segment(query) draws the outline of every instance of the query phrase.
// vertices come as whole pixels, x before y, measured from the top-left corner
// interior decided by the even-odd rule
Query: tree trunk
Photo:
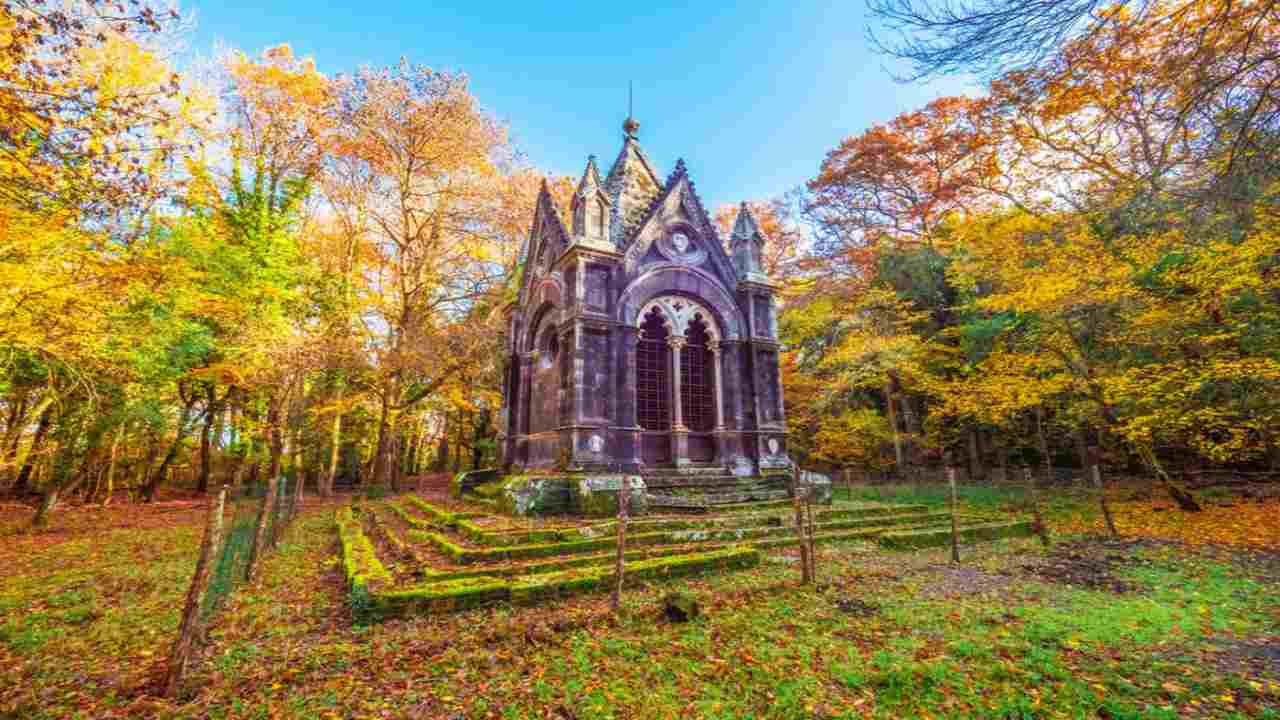
[[[267,479],[267,490],[256,521],[254,536],[245,570],[246,581],[252,581],[255,573],[257,565],[266,548],[268,525],[272,523],[278,482],[274,476]]]
[[[1090,467],[1093,482],[1097,492],[1098,492],[1100,505],[1108,531],[1113,538],[1118,538],[1119,534],[1110,509],[1106,492],[1106,488],[1103,480],[1099,464],[1095,461]]]
[[[1000,463],[1000,482],[1005,483],[1009,483],[1009,448],[1005,447],[1005,439],[998,436],[992,444],[996,446],[996,461]]]
[[[390,441],[390,401],[385,390],[381,398],[377,439],[374,451],[371,484],[385,487],[389,485],[388,453]]]
[[[202,494],[207,494],[209,486],[211,471],[212,438],[214,419],[217,412],[216,393],[215,388],[211,383],[206,389],[204,420],[201,435],[199,476],[197,486],[197,491]]]
[[[164,696],[175,697],[199,632],[201,611],[208,587],[211,572],[220,548],[226,493],[225,485],[210,502],[203,539],[194,575],[188,590],[183,614],[178,634],[170,654],[164,686]]]
[[[268,426],[270,448],[269,453],[268,478],[278,478],[280,474],[283,451],[283,437],[281,426],[284,400],[278,390],[269,401],[267,422]]]
[[[70,493],[88,477],[102,433],[99,426],[90,427],[85,444],[87,449],[77,468],[73,472],[70,468],[75,461],[77,442],[68,440],[62,444],[54,461],[54,473],[44,487],[41,500],[31,522],[32,529],[42,529],[47,527],[49,514],[53,509],[62,495]],[[78,432],[83,430],[84,420],[80,420],[71,428],[66,429]]]
[[[12,489],[12,494],[17,498],[25,495],[30,491],[32,474],[34,470],[34,463],[43,447],[46,440],[52,422],[53,408],[52,404],[47,404],[41,414],[37,430],[28,449],[21,469]]]
[[[950,516],[951,538],[951,561],[956,564],[960,564],[958,524],[958,496],[956,474],[956,468],[948,462],[946,469],[946,475],[950,490]]]
[[[154,501],[158,489],[186,437],[189,430],[191,412],[194,406],[194,399],[184,405],[176,431],[176,435],[159,467],[149,478],[143,490],[143,500],[148,503]]]
[[[1038,446],[1042,462],[1043,476],[1046,483],[1051,483],[1053,480],[1051,459],[1044,426],[1044,411],[1043,406],[1038,405],[1035,409],[1035,423]]]
[[[7,449],[10,444],[12,439],[18,435],[18,430],[25,421],[27,397],[24,395],[16,399],[10,400],[9,415],[5,418],[3,447]]]
[[[1091,464],[1088,449],[1088,442],[1085,427],[1080,427],[1075,430],[1074,437],[1078,461],[1080,465],[1082,477],[1083,482],[1085,474],[1088,473]]]
[[[1190,512],[1199,512],[1203,509],[1195,495],[1177,483],[1173,481],[1165,471],[1155,455],[1154,450],[1145,446],[1138,446],[1139,454],[1143,461],[1157,475],[1157,480],[1165,486],[1166,490],[1183,511]]]
[[[1033,515],[1034,528],[1043,545],[1047,547],[1051,545],[1047,527],[1042,516],[1034,472],[1030,467],[1024,467],[1024,474],[1029,499]]]
[[[904,462],[904,455],[893,391],[892,382],[886,382],[884,389],[888,421],[891,427],[895,456],[895,471],[901,474]]]
[[[117,429],[111,446],[108,464],[105,475],[104,482],[104,488],[100,495],[101,499],[101,505],[104,507],[110,504],[114,491],[114,478],[117,464],[119,444],[125,429],[125,424],[121,424]]]
[[[150,440],[146,454],[142,462],[137,465],[136,472],[137,475],[130,490],[132,500],[137,498],[132,494],[135,490],[139,492],[143,489],[149,477],[150,469],[160,451],[160,439],[153,432],[149,430]]]
[[[986,471],[983,465],[978,442],[978,436],[977,432],[974,428],[970,427],[967,432],[967,442],[969,469],[969,482],[975,483],[981,480],[985,480]]]
[[[329,466],[327,476],[320,494],[324,497],[332,496],[335,485],[340,456],[342,420],[343,415],[340,411],[335,410],[331,431],[331,441]]]
[[[292,458],[293,471],[296,481],[300,481],[304,476],[304,459],[302,430],[298,429],[295,433],[292,441],[293,445],[292,450]]]
[[[386,464],[389,477],[389,484],[393,492],[400,493],[402,486],[402,459],[403,431],[397,428],[390,433]]]
[[[444,418],[444,424],[440,444],[437,449],[437,455],[433,467],[434,472],[445,472],[448,468],[448,460],[450,452],[449,438],[451,414],[445,411]]]
[[[0,488],[8,484],[4,481],[11,477],[16,477],[17,455],[22,435],[22,431],[29,419],[27,409],[28,397],[24,396],[19,400],[13,403],[6,426],[3,444],[0,448]],[[38,415],[43,412],[43,407],[38,407],[34,414]]]

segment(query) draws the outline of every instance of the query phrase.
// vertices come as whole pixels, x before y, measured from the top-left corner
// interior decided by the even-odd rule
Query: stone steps
[[[377,507],[392,510],[408,527],[398,536],[383,523],[390,514],[364,510],[370,532],[380,533],[394,547],[390,555],[409,565],[391,573],[378,561],[377,551],[349,507],[336,516],[344,564],[352,590],[368,596],[368,609],[383,617],[420,612],[441,612],[497,602],[531,604],[560,596],[608,589],[616,560],[616,521],[581,527],[546,527],[504,532],[469,521],[473,513],[451,513],[410,495],[407,503],[388,501]],[[751,567],[766,551],[800,544],[789,500],[760,501],[769,512],[725,512],[730,506],[717,506],[715,515],[684,517],[639,517],[628,524],[626,566],[628,579],[655,579]],[[919,505],[839,504],[813,510],[816,544],[859,541],[896,549],[938,547],[950,542],[950,513]],[[994,521],[986,516],[959,516],[961,541],[968,543],[1029,535],[1032,529],[1027,521]],[[414,549],[430,546],[447,557],[431,558]],[[396,578],[416,578],[410,586],[396,586]]]
[[[758,483],[762,481],[758,478],[746,478],[729,475],[716,476],[661,477],[647,477],[643,478],[648,489],[683,488],[710,487],[735,487],[743,484]]]
[[[675,511],[680,512],[706,512],[721,506],[732,505],[746,506],[755,503],[770,503],[790,498],[790,493],[784,489],[758,488],[732,488],[724,490],[691,494],[657,493],[647,492],[649,507],[651,512]]]

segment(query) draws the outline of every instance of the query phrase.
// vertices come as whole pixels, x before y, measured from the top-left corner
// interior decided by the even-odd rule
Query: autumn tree
[[[467,89],[466,76],[404,64],[383,70],[364,70],[340,80],[332,120],[342,131],[332,144],[337,160],[329,166],[346,192],[333,200],[351,217],[359,217],[372,255],[362,326],[371,357],[371,382],[377,402],[378,427],[373,469],[374,483],[389,484],[403,415],[435,392],[473,361],[489,330],[477,314],[503,277],[504,239],[485,220],[495,203],[499,167],[506,153],[505,133],[478,105]]]

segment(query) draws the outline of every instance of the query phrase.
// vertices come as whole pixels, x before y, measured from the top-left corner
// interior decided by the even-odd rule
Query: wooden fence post
[[[800,551],[800,557],[802,569],[802,584],[808,585],[813,583],[809,553],[809,544],[807,539],[801,497],[800,470],[798,464],[793,464],[792,480],[793,500],[795,519],[795,529]]]
[[[809,573],[812,583],[817,584],[816,538],[815,521],[813,513],[813,497],[812,486],[806,489],[805,501],[806,517],[806,541],[808,548],[808,557],[810,565]]]
[[[960,564],[958,524],[958,499],[956,470],[948,458],[946,474],[950,489],[950,515],[951,537],[951,555],[952,563]]]
[[[267,480],[267,492],[265,496],[257,519],[254,536],[246,566],[245,575],[246,580],[252,581],[259,560],[265,549],[267,524],[270,520],[273,511],[276,493],[277,479],[273,477]]]
[[[207,590],[212,566],[220,546],[223,516],[227,489],[225,484],[214,498],[210,499],[205,529],[194,575],[188,591],[179,631],[168,660],[163,692],[165,697],[172,697],[176,694],[201,625],[200,613]]]
[[[616,540],[615,583],[610,604],[612,611],[617,612],[620,608],[621,597],[624,579],[625,563],[625,545],[629,511],[630,491],[630,480],[629,476],[624,475],[618,497],[617,533]]]

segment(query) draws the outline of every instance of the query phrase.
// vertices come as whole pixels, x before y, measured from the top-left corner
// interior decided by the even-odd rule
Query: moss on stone
[[[339,536],[341,557],[344,574],[352,600],[352,606],[358,620],[369,619],[365,617],[368,613],[376,613],[377,606],[376,595],[383,586],[391,584],[393,578],[378,558],[372,544],[363,531],[362,525],[349,505],[335,512],[335,523]]]
[[[380,617],[393,617],[419,613],[438,613],[468,609],[498,602],[509,600],[511,596],[510,584],[503,580],[484,575],[470,578],[431,583],[430,585],[376,593],[373,600]]]
[[[894,549],[913,549],[944,546],[950,543],[951,530],[948,526],[944,527],[915,530],[897,530],[880,534],[880,542],[884,547]],[[989,541],[1013,537],[1025,537],[1034,534],[1032,522],[1018,521],[1014,522],[978,524],[959,528],[958,533],[960,540],[965,542],[982,541]]]
[[[436,507],[426,502],[417,496],[411,494],[406,496],[408,501],[433,521],[451,527],[454,523],[456,519],[454,514]]]
[[[506,601],[519,605],[535,604],[552,598],[605,590],[613,586],[613,565],[541,574],[517,576],[509,579],[485,575],[446,579],[434,577],[419,586],[397,590],[372,591],[369,595],[370,604],[378,619],[414,613],[438,613],[466,609]],[[712,570],[739,569],[759,564],[760,554],[753,548],[737,546],[703,553],[690,553],[629,563],[626,569],[627,579],[640,580],[679,577]]]

